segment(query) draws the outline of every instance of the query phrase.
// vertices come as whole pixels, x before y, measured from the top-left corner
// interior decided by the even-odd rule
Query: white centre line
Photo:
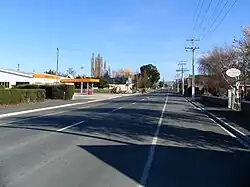
[[[138,187],[145,187],[147,182],[148,175],[151,168],[152,163],[154,158],[155,149],[158,139],[158,137],[161,125],[162,125],[162,121],[164,117],[164,115],[166,108],[168,100],[168,95],[167,95],[164,106],[163,107],[160,118],[158,122],[157,128],[154,135],[149,152],[148,156],[147,161],[144,167],[142,176],[140,180],[140,185],[139,183]]]
[[[73,124],[57,130],[55,131],[60,132],[69,128],[76,126],[85,122],[86,121],[81,121]]]
[[[133,104],[133,105],[137,103],[135,102],[131,104]]]

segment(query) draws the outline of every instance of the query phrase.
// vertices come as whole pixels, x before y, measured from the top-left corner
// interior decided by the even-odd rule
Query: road
[[[77,106],[28,114],[0,119],[0,186],[17,187],[40,187],[51,186],[58,187],[141,187],[145,186],[152,187],[184,187],[189,186],[196,187],[222,187],[249,186],[250,152],[218,125],[190,104],[184,98],[164,90],[152,93],[125,97]]]

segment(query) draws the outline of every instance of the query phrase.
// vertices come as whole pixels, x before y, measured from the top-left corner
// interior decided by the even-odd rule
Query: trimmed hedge
[[[45,91],[41,89],[0,89],[0,104],[4,105],[13,104],[30,103],[43,102],[45,98]]]
[[[28,85],[23,85],[17,86],[14,88],[23,89],[45,89],[46,99],[61,99],[68,100],[72,99],[73,96],[75,92],[75,86],[73,85],[62,84],[54,85],[37,85],[32,84]]]

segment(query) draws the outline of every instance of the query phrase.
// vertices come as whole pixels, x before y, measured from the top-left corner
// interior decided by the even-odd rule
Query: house
[[[32,73],[19,71],[15,70],[5,69],[0,69],[0,85],[1,85],[7,88],[11,88],[13,86],[23,84],[53,84],[59,81],[61,81],[59,80],[66,77],[62,77],[54,75],[38,73]]]

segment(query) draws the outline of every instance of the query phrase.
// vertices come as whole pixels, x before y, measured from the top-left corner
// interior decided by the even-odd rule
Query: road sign
[[[233,78],[234,77],[238,77],[241,73],[239,69],[233,68],[231,68],[227,70],[226,73],[228,76]]]

